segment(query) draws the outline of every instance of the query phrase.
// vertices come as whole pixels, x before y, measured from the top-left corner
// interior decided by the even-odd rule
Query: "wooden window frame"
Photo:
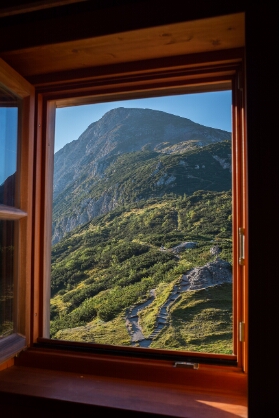
[[[85,79],[81,79],[78,74],[62,83],[54,82],[37,90],[36,101],[36,144],[35,157],[36,163],[34,195],[34,234],[33,249],[34,253],[32,297],[31,337],[30,342],[32,348],[20,364],[31,364],[33,360],[42,368],[50,366],[62,370],[75,370],[115,377],[124,375],[130,378],[134,373],[135,368],[146,369],[151,380],[160,381],[162,374],[168,379],[178,383],[185,380],[185,376],[193,374],[193,370],[173,371],[174,358],[186,361],[199,359],[201,366],[194,379],[196,386],[201,387],[213,377],[216,387],[230,386],[232,381],[239,383],[233,385],[236,390],[245,391],[247,364],[247,341],[241,341],[236,337],[237,363],[226,367],[226,361],[230,356],[169,352],[169,356],[161,354],[161,350],[147,350],[151,354],[146,356],[146,350],[122,347],[117,349],[102,345],[59,342],[48,339],[49,315],[48,302],[50,295],[50,233],[51,229],[53,158],[55,115],[56,106],[66,106],[143,97],[162,96],[179,93],[223,90],[231,86],[233,93],[233,131],[235,147],[233,154],[234,195],[233,210],[234,222],[246,232],[247,228],[247,194],[245,120],[244,113],[244,49],[236,49],[207,53],[188,55],[160,60],[150,60],[144,63],[124,66],[121,70],[114,68],[104,74],[97,70]],[[241,266],[238,261],[240,243],[237,228],[234,227],[234,266],[237,285],[234,289],[234,310],[239,322],[234,321],[234,335],[238,336],[241,328],[244,322],[247,336],[247,272],[248,265],[247,254],[248,244],[246,239],[245,246],[245,263]],[[113,374],[110,370],[113,364]]]
[[[21,97],[25,103],[22,120],[22,139],[20,176],[25,187],[21,197],[20,209],[28,214],[22,218],[22,232],[20,236],[21,255],[19,263],[20,277],[18,283],[20,287],[20,297],[17,302],[17,309],[19,316],[18,332],[15,336],[23,334],[23,342],[16,346],[12,340],[5,339],[5,357],[0,358],[0,369],[11,366],[14,360],[8,360],[24,348],[28,347],[15,361],[16,365],[51,369],[54,373],[64,371],[103,376],[110,379],[122,378],[153,385],[170,384],[201,391],[213,390],[247,396],[247,306],[248,264],[247,255],[244,266],[238,264],[239,241],[236,227],[233,239],[235,247],[234,253],[236,269],[241,278],[235,291],[234,306],[238,316],[245,325],[246,340],[242,342],[238,341],[238,359],[235,365],[218,364],[220,357],[226,358],[226,356],[210,356],[214,361],[210,364],[207,354],[188,353],[180,355],[180,360],[201,360],[199,370],[174,367],[174,358],[178,359],[177,352],[162,356],[160,350],[147,350],[151,355],[144,355],[145,349],[122,348],[117,353],[107,346],[61,342],[54,342],[44,337],[48,331],[49,320],[46,301],[49,297],[50,217],[52,203],[53,143],[56,102],[63,106],[77,104],[118,100],[122,98],[148,97],[186,92],[213,91],[222,90],[232,84],[234,93],[233,104],[235,142],[238,144],[233,156],[233,164],[237,169],[234,174],[240,182],[234,182],[234,218],[246,233],[247,227],[247,183],[246,168],[247,164],[244,107],[244,95],[245,87],[241,81],[244,77],[244,49],[236,49],[164,59],[150,60],[143,63],[114,68],[103,73],[97,70],[85,79],[78,74],[62,83],[55,81],[41,88],[37,87],[34,101],[34,88],[5,63],[1,62],[1,82]],[[245,246],[245,254],[247,254],[248,244],[246,239]]]
[[[10,91],[22,100],[22,106],[19,119],[19,135],[17,157],[18,162],[17,170],[18,192],[15,206],[0,205],[0,220],[11,220],[18,221],[15,233],[15,263],[14,267],[15,271],[14,294],[14,333],[4,338],[0,339],[0,363],[2,363],[16,354],[26,347],[30,338],[29,334],[30,312],[31,302],[30,298],[32,251],[32,200],[33,178],[33,155],[34,121],[34,87],[32,86],[2,60],[0,58],[0,82]]]

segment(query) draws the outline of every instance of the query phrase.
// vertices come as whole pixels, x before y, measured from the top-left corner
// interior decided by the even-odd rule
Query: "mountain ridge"
[[[199,161],[188,153],[193,152],[199,153],[208,146],[230,139],[231,134],[225,131],[205,127],[185,118],[160,111],[145,109],[116,108],[109,111],[98,121],[93,123],[80,135],[79,139],[67,145],[55,154],[54,173],[53,216],[53,243],[57,242],[68,232],[72,230],[77,226],[113,209],[119,204],[127,202],[127,195],[132,196],[128,198],[135,200],[145,198],[149,195],[158,196],[171,192],[180,193],[180,188],[176,185],[177,172],[183,169],[191,181],[194,185],[197,172],[204,164],[199,167]],[[227,150],[219,155],[217,149],[212,151],[216,161],[206,164],[203,183],[185,192],[190,193],[199,189],[209,189],[206,185],[208,175],[207,171],[212,163],[219,172],[220,160],[230,168],[230,152],[228,143]],[[146,184],[139,188],[136,184],[142,184],[141,171]],[[187,161],[186,153],[196,163]],[[181,156],[181,161],[174,160],[177,155]],[[213,187],[213,190],[220,191],[220,187]],[[169,166],[165,171],[161,166]],[[133,172],[138,172],[136,177]]]
[[[132,152],[140,149],[144,146],[153,142],[154,146],[163,143],[167,140],[174,144],[182,141],[198,140],[204,145],[222,140],[229,139],[231,134],[225,131],[220,130],[203,126],[185,118],[160,111],[147,109],[117,108],[106,113],[100,120],[89,125],[87,129],[82,133],[78,139],[66,145],[55,154],[54,194],[61,189],[57,183],[59,174],[61,167],[73,168],[69,163],[73,161],[77,161],[76,153],[83,149],[85,155],[98,151],[97,161],[105,156],[109,156],[113,150],[115,154],[126,152]],[[115,145],[123,142],[125,146],[125,150],[118,149]],[[175,126],[175,131],[171,129],[170,122],[174,123],[175,120],[180,126]],[[154,136],[154,122],[157,121],[156,132],[156,136]],[[131,135],[134,139],[133,144],[127,143],[127,138],[131,143]],[[80,163],[85,162],[86,157],[83,157]],[[124,129],[122,123],[124,119],[126,121]],[[73,151],[75,155],[67,161],[71,155]],[[136,126],[140,129],[135,132]],[[136,147],[139,136],[140,141]],[[65,160],[65,153],[67,150],[67,155]],[[117,120],[116,115],[120,115]],[[178,128],[183,128],[179,132]],[[148,135],[153,134],[152,138]],[[130,120],[132,117],[132,124]]]

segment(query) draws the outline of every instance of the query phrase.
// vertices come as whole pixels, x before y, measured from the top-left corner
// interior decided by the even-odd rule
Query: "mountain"
[[[231,152],[230,145],[231,133],[207,127],[194,123],[188,119],[162,112],[148,109],[137,109],[117,108],[108,112],[98,121],[91,124],[78,139],[66,145],[55,154],[54,165],[53,210],[53,244],[59,242],[68,232],[98,216],[107,213],[120,205],[127,204],[151,197],[159,197],[169,193],[181,194],[191,194],[198,189],[219,191],[231,189]]]

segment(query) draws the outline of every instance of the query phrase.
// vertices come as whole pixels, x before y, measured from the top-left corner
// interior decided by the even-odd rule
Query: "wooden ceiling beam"
[[[245,43],[244,28],[244,13],[230,15],[168,25],[134,31],[126,32],[94,38],[51,45],[22,49],[16,51],[4,52],[0,54],[1,58],[33,84],[39,83],[37,76],[44,82],[53,77],[57,79],[61,76],[68,78],[68,72],[89,74],[96,73],[92,68],[97,67],[106,72],[106,68],[111,68],[116,65],[120,66],[120,71],[123,72],[123,64],[131,66],[135,63],[150,62],[159,59],[168,59],[172,57],[178,57],[176,62],[181,62],[186,55],[190,60],[190,55],[195,55],[194,60],[198,59],[197,53],[215,52],[218,56],[218,51],[235,49],[244,47]],[[163,62],[163,67],[167,64]]]
[[[197,4],[193,3],[188,11],[182,13],[181,6],[178,0],[172,0],[172,9],[168,3],[155,0],[151,2],[136,0],[120,0],[120,2],[108,2],[117,6],[104,7],[103,3],[87,1],[83,1],[77,4],[69,4],[65,6],[29,13],[23,13],[19,15],[2,17],[0,27],[0,52],[12,51],[21,49],[86,39],[129,31],[198,19],[235,13],[243,12],[243,3],[239,0],[235,0],[233,7],[228,7],[226,2],[201,0]],[[0,7],[0,12],[6,10]]]

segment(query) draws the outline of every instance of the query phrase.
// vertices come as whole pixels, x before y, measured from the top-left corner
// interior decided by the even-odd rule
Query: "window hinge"
[[[243,322],[239,322],[239,340],[240,342],[244,342],[245,340],[245,323]]]
[[[239,228],[239,263],[240,265],[244,265],[245,263],[245,232],[243,228]]]
[[[197,369],[199,368],[199,364],[198,363],[184,362],[175,362],[174,365],[174,367],[180,368],[184,368]]]

